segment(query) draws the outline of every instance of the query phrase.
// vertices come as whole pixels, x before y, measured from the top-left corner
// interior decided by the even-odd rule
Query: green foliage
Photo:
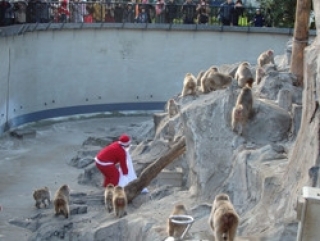
[[[293,28],[294,26],[295,18],[296,6],[297,0],[280,0],[282,1],[276,0],[258,0],[256,1],[260,3],[262,9],[264,9],[264,13],[267,21],[269,21],[269,25],[275,27],[288,27]]]

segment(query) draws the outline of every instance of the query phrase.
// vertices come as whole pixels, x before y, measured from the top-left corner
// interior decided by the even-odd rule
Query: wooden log
[[[131,182],[126,186],[125,187],[125,191],[127,195],[128,201],[129,202],[131,202],[136,196],[140,194],[143,189],[143,188],[147,187],[150,183],[161,171],[164,168],[173,161],[185,152],[186,148],[185,138],[183,137],[177,140],[177,142],[173,143],[172,148],[164,155],[152,163],[150,164],[142,171],[140,176],[136,179]]]
[[[309,27],[309,21],[311,6],[311,0],[297,0],[295,23],[293,42],[292,49],[292,54],[291,61],[290,70],[297,78],[299,87],[303,85],[303,83],[304,49],[308,45]]]

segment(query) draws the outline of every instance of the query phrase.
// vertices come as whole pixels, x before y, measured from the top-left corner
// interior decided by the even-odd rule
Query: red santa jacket
[[[119,163],[121,168],[124,175],[127,175],[128,173],[128,168],[126,162],[126,152],[118,142],[113,142],[113,143],[107,146],[100,151],[99,152],[96,157],[99,161],[104,162],[110,162],[116,164],[118,164]]]

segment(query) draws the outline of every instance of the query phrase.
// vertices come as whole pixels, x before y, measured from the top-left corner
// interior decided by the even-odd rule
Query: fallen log
[[[134,198],[140,194],[143,189],[143,188],[147,187],[150,183],[162,170],[164,168],[185,152],[186,148],[185,138],[181,137],[177,142],[173,143],[172,148],[165,154],[152,163],[150,164],[142,171],[140,176],[136,179],[131,182],[126,186],[125,187],[125,191],[127,195],[128,201],[129,202],[131,202]]]

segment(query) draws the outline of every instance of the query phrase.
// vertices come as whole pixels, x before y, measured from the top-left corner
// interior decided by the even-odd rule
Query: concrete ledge
[[[53,30],[76,29],[126,29],[126,30],[130,29],[134,30],[141,29],[139,30],[145,29],[157,31],[158,30],[193,31],[201,31],[224,32],[233,32],[256,33],[267,33],[282,34],[292,36],[294,29],[292,28],[281,28],[253,27],[249,26],[247,27],[211,25],[185,24],[163,24],[149,23],[145,24],[135,23],[34,23],[30,24],[16,25],[0,28],[0,37],[12,36],[27,32],[42,31],[46,30],[47,31]],[[309,30],[309,36],[316,36],[316,30]]]

